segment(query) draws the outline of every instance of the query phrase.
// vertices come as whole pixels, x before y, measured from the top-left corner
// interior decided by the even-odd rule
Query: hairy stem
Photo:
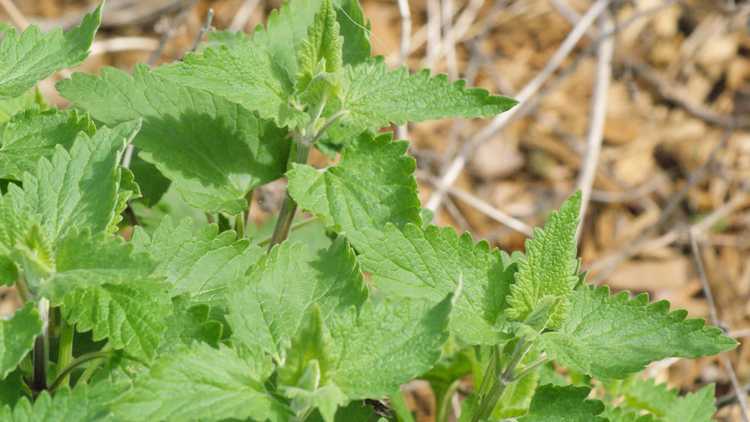
[[[41,299],[38,304],[40,317],[42,321],[42,334],[35,339],[33,350],[33,375],[31,389],[37,393],[47,388],[47,369],[49,358],[49,301],[46,299]]]
[[[60,331],[58,351],[58,359],[56,367],[57,373],[57,377],[60,378],[60,374],[62,374],[64,370],[71,362],[73,358],[74,326],[66,323],[65,321],[61,319],[60,324]],[[60,385],[67,386],[69,381],[69,374],[60,379]]]
[[[491,414],[498,401],[501,397],[507,386],[515,380],[513,374],[517,366],[523,358],[529,349],[524,338],[520,338],[515,346],[509,362],[502,374],[498,376],[489,392],[486,396],[480,398],[479,410],[474,415],[472,421],[476,422],[487,419]]]
[[[88,353],[80,356],[68,364],[58,375],[52,384],[50,390],[54,391],[64,384],[72,371],[81,365],[95,359],[102,359],[107,357],[112,353],[109,351],[100,351],[96,352]]]
[[[452,400],[454,395],[457,391],[461,384],[461,379],[457,379],[452,382],[446,391],[443,395],[441,399],[437,414],[436,421],[439,422],[447,422],[450,420],[451,414],[449,411],[451,408]]]
[[[269,252],[275,245],[284,241],[288,236],[297,208],[297,204],[291,197],[287,191],[280,213],[269,244]],[[306,163],[309,155],[310,148],[310,144],[307,140],[303,139],[295,143],[291,155],[290,163],[302,164]]]

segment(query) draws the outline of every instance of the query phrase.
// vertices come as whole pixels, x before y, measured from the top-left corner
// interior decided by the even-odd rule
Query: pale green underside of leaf
[[[36,169],[39,158],[52,158],[57,145],[70,150],[79,132],[84,132],[90,136],[94,135],[95,127],[88,117],[77,113],[54,110],[48,111],[29,111],[16,115],[8,122],[0,128],[0,178],[6,178],[20,180],[24,172],[32,172]]]
[[[552,213],[543,229],[536,229],[532,239],[526,241],[526,255],[521,260],[515,277],[516,281],[511,287],[511,292],[508,302],[510,306],[507,312],[510,317],[522,321],[533,312],[543,299],[547,297],[562,299],[550,317],[549,327],[553,328],[558,326],[564,317],[567,306],[567,299],[578,281],[576,274],[577,261],[576,257],[577,247],[575,237],[579,219],[578,215],[581,202],[580,190],[564,203],[559,212]]]
[[[539,371],[535,371],[509,385],[503,393],[493,413],[493,417],[501,420],[507,418],[521,416],[527,413],[539,382]]]
[[[128,421],[195,420],[221,420],[229,418],[240,420],[249,418],[260,421],[288,421],[290,416],[286,408],[265,390],[262,379],[257,378],[254,366],[231,349],[221,346],[218,350],[200,342],[188,347],[184,347],[157,360],[147,372],[136,379],[135,387],[113,407],[116,416]]]
[[[166,329],[165,320],[171,312],[171,302],[165,285],[160,282],[145,280],[131,280],[124,284],[104,284],[73,290],[64,297],[62,306],[63,316],[69,323],[74,324],[79,332],[93,331],[93,341],[107,339],[109,346],[116,350],[122,349],[136,357],[150,359],[154,357]]]
[[[40,80],[45,78],[60,69],[77,65],[86,58],[101,20],[101,4],[96,10],[84,17],[80,25],[63,34],[62,29],[57,29],[45,34],[33,25],[20,34],[14,30],[8,31],[0,43],[0,55],[3,59],[0,63],[0,97],[13,97],[21,95]]]
[[[714,384],[708,385],[698,391],[681,397],[678,390],[671,390],[664,384],[655,384],[653,380],[647,380],[637,379],[633,384],[628,386],[624,393],[625,399],[629,408],[645,410],[666,421],[693,422],[710,422],[716,410]]]
[[[510,109],[517,101],[504,97],[490,95],[486,90],[477,88],[466,88],[464,81],[451,82],[446,75],[432,76],[427,69],[411,75],[405,68],[389,70],[381,57],[353,66],[345,67],[344,86],[342,90],[342,109],[349,111],[342,124],[348,127],[343,133],[356,134],[365,129],[376,129],[392,124],[400,124],[451,117],[472,118],[494,116]]]
[[[62,303],[66,294],[78,289],[93,288],[100,287],[105,284],[121,284],[146,279],[155,266],[147,254],[135,253],[132,246],[116,236],[101,233],[97,234],[92,234],[88,231],[73,231],[67,234],[54,245],[54,263],[53,270],[41,287],[41,294],[50,299],[51,303],[55,305]]]
[[[260,350],[283,362],[283,352],[299,329],[309,308],[315,303],[319,306],[324,319],[338,308],[354,306],[363,302],[367,294],[353,252],[342,238],[325,251],[316,251],[303,244],[286,242],[276,247],[253,267],[245,278],[233,286],[227,296],[229,313],[227,319],[233,331],[233,338],[253,350]]]
[[[231,231],[219,233],[217,225],[200,226],[197,230],[192,219],[184,219],[178,225],[168,215],[150,236],[143,229],[137,228],[131,242],[137,251],[146,253],[158,264],[152,276],[163,277],[173,285],[171,295],[189,293],[194,299],[210,302],[219,299],[223,301],[226,286],[242,277],[249,268],[257,262],[264,253],[263,249],[252,245],[246,240],[237,238],[235,233]]]
[[[42,328],[42,324],[37,311],[33,303],[27,303],[24,307],[16,311],[10,320],[0,320],[0,379],[5,378],[21,361],[32,348],[35,339],[37,335],[41,334]]]
[[[526,416],[518,418],[518,422],[606,422],[607,420],[599,416],[604,410],[604,406],[599,400],[586,400],[591,389],[583,387],[544,385],[538,388],[532,400],[529,412]]]
[[[372,273],[372,283],[387,295],[427,299],[436,302],[455,291],[461,278],[464,282],[451,318],[451,330],[471,344],[495,344],[503,335],[494,326],[505,308],[505,300],[512,277],[512,273],[498,251],[491,250],[486,243],[474,244],[468,234],[460,237],[451,229],[439,229],[432,227],[422,231],[416,182],[413,176],[415,165],[413,159],[405,156],[406,143],[391,142],[389,135],[374,136],[364,133],[344,148],[342,161],[335,167],[321,173],[307,166],[296,166],[288,173],[290,194],[302,208],[312,211],[325,223],[346,236],[361,254],[360,259],[364,270]]]
[[[44,422],[77,421],[94,422],[115,421],[108,407],[113,400],[124,391],[124,385],[107,382],[103,382],[92,386],[84,384],[77,386],[72,390],[66,387],[61,389],[51,396],[45,391],[40,394],[32,404],[25,398],[19,401],[12,410],[7,406],[0,408],[0,420],[7,422]]]
[[[682,310],[669,312],[669,304],[666,300],[649,304],[647,294],[641,294],[631,300],[625,292],[610,296],[608,288],[584,286],[573,293],[567,317],[557,332],[545,333],[541,338],[543,346],[549,355],[563,365],[575,370],[603,379],[621,378],[643,369],[648,363],[668,357],[694,358],[714,354],[734,348],[738,344],[715,327],[706,326],[703,319],[685,319],[687,312]]]
[[[132,77],[117,69],[105,68],[99,77],[77,73],[70,79],[60,82],[57,86],[62,95],[90,113],[97,120],[109,125],[142,118],[143,127],[134,141],[140,157],[153,164],[166,176],[173,181],[185,200],[192,205],[210,212],[239,213],[247,207],[245,196],[251,189],[280,177],[285,170],[289,144],[286,133],[269,122],[262,121],[252,112],[211,93],[179,85],[159,76],[144,66],[137,66]]]
[[[375,303],[369,299],[360,309],[350,308],[345,312],[333,313],[326,322],[331,338],[332,371],[331,380],[351,399],[379,398],[391,393],[400,385],[428,371],[440,357],[442,347],[448,337],[448,323],[452,305],[450,295],[439,303],[414,300],[404,300]]]
[[[299,73],[299,81],[306,86],[314,76],[320,71],[332,73],[338,71],[342,65],[342,56],[343,40],[340,36],[340,29],[336,17],[336,13],[331,0],[323,0],[307,32],[307,36],[302,43],[298,56]]]
[[[120,181],[119,160],[126,143],[139,129],[138,121],[117,126],[113,129],[101,128],[90,138],[82,132],[69,151],[58,145],[50,160],[40,159],[33,173],[25,173],[22,178],[23,188],[13,185],[9,185],[7,194],[0,199],[0,220],[3,224],[0,228],[0,253],[4,247],[9,250],[27,233],[33,224],[38,224],[49,241],[54,242],[71,229],[88,229],[95,233],[106,231],[115,218]]]

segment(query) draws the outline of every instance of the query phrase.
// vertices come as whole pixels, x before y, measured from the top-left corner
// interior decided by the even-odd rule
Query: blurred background
[[[577,188],[584,192],[586,211],[580,236],[580,253],[589,281],[669,300],[676,307],[718,323],[741,342],[750,337],[750,63],[750,2],[737,0],[610,0],[361,0],[371,22],[373,51],[394,66],[425,67],[520,100],[518,107],[494,120],[428,122],[395,129],[411,143],[411,153],[416,157],[423,204],[435,212],[435,222],[469,232],[505,250],[519,250],[532,229]],[[91,57],[75,71],[94,72],[106,65],[130,70],[136,63],[158,64],[181,58],[208,28],[252,31],[281,1],[273,0],[108,0]],[[716,382],[720,420],[741,420],[735,390],[747,391],[750,380],[750,348],[742,347],[726,355],[694,361],[666,360],[651,366],[648,373],[686,392]],[[73,26],[97,2],[84,0],[0,0],[0,21],[22,29],[33,23],[44,29]],[[283,196],[284,181],[264,187],[252,212],[259,223],[278,207]],[[432,420],[431,396],[417,385],[407,386],[410,401],[424,422]],[[54,82],[71,74],[63,70],[39,85],[49,104],[66,105],[54,89]],[[12,306],[12,292],[5,292],[3,306]],[[322,155],[312,159],[324,165]]]

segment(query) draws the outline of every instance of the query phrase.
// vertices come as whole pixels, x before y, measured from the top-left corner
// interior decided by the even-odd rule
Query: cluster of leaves
[[[475,391],[464,403],[461,420],[476,421],[518,417],[518,421],[707,421],[713,413],[713,387],[685,396],[633,376],[651,362],[668,357],[694,358],[735,348],[735,341],[663,302],[649,303],[646,295],[631,297],[587,284],[576,260],[575,234],[581,198],[575,193],[527,243],[525,253],[506,254],[453,229],[431,226],[418,200],[414,160],[405,155],[407,144],[377,131],[385,126],[446,117],[490,117],[511,108],[515,102],[423,71],[389,70],[381,58],[370,58],[369,29],[357,0],[291,0],[251,35],[213,32],[206,46],[178,62],[151,69],[141,65],[130,74],[107,68],[98,76],[76,74],[56,87],[75,106],[68,110],[49,109],[33,89],[37,81],[85,59],[101,18],[101,5],[71,31],[4,30],[0,50],[0,179],[0,284],[15,285],[25,304],[0,326],[0,419],[10,421],[186,420],[357,421],[391,417],[410,420],[398,387],[418,376],[429,381],[437,395],[441,421],[460,380],[473,375]],[[289,193],[272,238],[245,225],[249,196],[255,188],[285,175]],[[340,156],[337,165],[321,170],[305,164],[309,147]],[[219,225],[183,218],[180,209],[218,219]],[[296,206],[314,217],[292,225]],[[383,412],[371,401],[388,399],[393,413]],[[135,225],[127,241],[117,231]],[[563,379],[554,368],[567,368]]]

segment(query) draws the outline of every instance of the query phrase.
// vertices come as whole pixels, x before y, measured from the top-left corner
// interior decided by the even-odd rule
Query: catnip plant
[[[0,421],[328,421],[413,420],[399,388],[413,379],[427,380],[436,396],[438,422],[451,420],[450,407],[461,381],[474,385],[462,405],[460,421],[709,421],[715,411],[713,385],[683,396],[638,374],[648,363],[669,357],[695,358],[731,350],[737,343],[700,319],[686,319],[685,311],[670,311],[668,303],[588,284],[576,256],[575,232],[579,222],[580,194],[574,193],[526,243],[525,252],[509,254],[447,228],[435,227],[419,205],[414,161],[384,127],[441,118],[488,118],[510,109],[516,102],[430,73],[388,68],[382,58],[370,57],[369,25],[357,0],[290,0],[251,34],[211,32],[205,45],[181,60],[154,68],[139,65],[130,73],[105,67],[98,76],[76,73],[56,86],[72,106],[63,110],[48,106],[35,89],[36,82],[85,59],[101,19],[102,5],[67,32],[2,29],[0,57],[0,283],[15,287],[24,304],[0,324]],[[285,176],[288,192],[273,226],[257,228],[247,219],[254,189]],[[306,164],[312,147],[339,160],[324,170]]]

